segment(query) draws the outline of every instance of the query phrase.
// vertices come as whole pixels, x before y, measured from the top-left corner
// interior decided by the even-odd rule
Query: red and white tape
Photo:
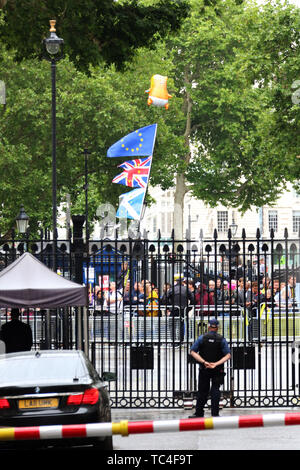
[[[71,425],[56,425],[29,427],[8,427],[0,428],[0,441],[17,440],[58,439],[71,438],[85,438],[118,435],[127,436],[131,434],[136,434],[193,431],[220,429],[227,429],[274,426],[300,425],[300,412],[293,413],[275,413],[265,414],[222,417],[200,418],[172,420],[142,421],[124,421],[108,423],[98,423]]]

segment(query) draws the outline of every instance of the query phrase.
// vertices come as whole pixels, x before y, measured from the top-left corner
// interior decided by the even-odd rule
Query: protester
[[[215,281],[213,280],[209,280],[208,285],[208,292],[211,299],[213,299],[214,304],[215,302]]]
[[[234,291],[234,296],[233,294],[234,302],[239,306],[244,306],[245,301],[246,291],[244,287],[244,281],[241,277],[239,280],[238,278],[238,286],[237,290]]]
[[[212,292],[208,292],[206,284],[202,283],[200,283],[197,287],[195,293],[195,304],[196,308],[200,308],[200,312],[204,314],[206,314],[209,310],[205,309],[204,311],[203,306],[213,305],[215,304],[214,299],[214,293]]]
[[[123,300],[124,306],[129,306],[132,302],[132,291],[130,283],[130,280],[127,280],[125,287],[124,285]]]
[[[152,289],[151,288],[149,293],[148,291],[147,299],[146,312],[146,316],[151,316],[155,317],[159,316],[159,296],[156,288]]]
[[[163,305],[167,305],[168,297],[169,290],[171,289],[171,284],[169,283],[165,283],[163,287],[163,293],[160,299],[160,303]]]
[[[138,304],[139,293],[138,286],[138,282],[135,282],[131,294],[131,303],[134,305]]]
[[[251,288],[246,293],[246,306],[251,317],[253,316],[257,316],[258,300],[258,290],[259,290],[257,281],[253,281],[251,284]]]
[[[120,313],[122,312],[123,302],[123,297],[122,293],[120,289],[116,290],[116,284],[113,280],[113,282],[110,282],[109,290],[104,292],[103,298],[104,298],[103,306],[103,310],[108,313],[113,314]]]
[[[104,301],[104,299],[103,290],[97,286],[95,290],[95,310],[97,311],[101,311]]]
[[[220,305],[225,305],[223,306],[229,305],[234,303],[234,297],[232,293],[230,293],[229,288],[229,284],[227,280],[224,280],[222,287],[222,288],[218,294],[217,297],[217,304]]]

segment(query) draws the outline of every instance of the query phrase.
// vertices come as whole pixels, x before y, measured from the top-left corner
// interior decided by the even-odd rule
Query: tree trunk
[[[175,240],[183,240],[184,219],[183,214],[184,216],[184,199],[186,192],[185,175],[177,173],[176,178],[176,187],[174,195],[174,218],[173,216],[174,224],[174,230]]]
[[[177,173],[176,177],[176,181],[174,197],[174,214],[173,221],[174,228],[175,240],[183,240],[184,236],[184,199],[185,195],[188,191],[186,184],[185,173]],[[186,126],[184,135],[185,145],[187,149],[185,156],[182,157],[182,158],[187,166],[191,160],[190,145],[191,121],[192,104],[192,100],[188,91],[189,84],[188,75],[186,72],[185,77],[185,83],[186,89],[185,93],[184,108],[186,112]]]

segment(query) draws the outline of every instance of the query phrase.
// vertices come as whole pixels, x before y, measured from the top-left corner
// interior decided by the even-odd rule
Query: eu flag
[[[107,157],[111,158],[114,157],[129,157],[136,156],[134,157],[145,156],[152,156],[156,137],[157,124],[154,124],[141,128],[127,135],[115,143],[108,149],[107,153]]]

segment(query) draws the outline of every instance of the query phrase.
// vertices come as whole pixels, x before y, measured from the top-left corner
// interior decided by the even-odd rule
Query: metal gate
[[[258,232],[257,239],[223,240],[183,240],[106,240],[90,241],[88,246],[68,240],[58,242],[59,273],[73,280],[87,283],[89,292],[89,308],[51,311],[23,311],[23,320],[31,324],[34,334],[34,348],[83,348],[101,375],[108,371],[116,373],[117,380],[108,384],[113,407],[189,407],[196,398],[198,370],[189,353],[192,344],[199,335],[207,331],[208,319],[216,316],[220,322],[219,332],[228,340],[232,355],[231,359],[226,365],[226,374],[223,389],[223,407],[298,406],[300,401],[299,382],[299,343],[300,337],[299,286],[299,240],[275,240],[272,234],[269,240],[261,240]],[[25,247],[51,268],[51,241],[31,241],[27,238],[26,245],[21,241],[6,241],[1,246],[1,269],[23,252],[18,246]],[[5,323],[9,318],[9,311],[2,311],[0,320]],[[111,303],[107,302],[108,292],[112,292],[110,297]]]
[[[126,269],[112,276],[105,269],[109,280],[119,285],[123,293],[128,285],[147,280],[159,293],[159,300],[149,309],[149,296],[137,306],[132,299],[122,305],[117,313],[110,314],[103,311],[103,305],[90,309],[89,323],[90,345],[93,361],[100,371],[113,370],[118,376],[117,384],[110,385],[110,392],[114,407],[177,407],[190,406],[196,399],[198,370],[189,353],[192,344],[199,335],[207,331],[209,317],[217,317],[220,322],[219,332],[228,340],[232,355],[231,361],[226,364],[226,375],[223,388],[223,406],[255,407],[268,406],[297,406],[300,400],[299,385],[299,359],[298,340],[300,336],[299,287],[299,244],[297,240],[275,240],[271,233],[271,240],[261,240],[258,233],[256,240],[248,240],[245,235],[242,240],[220,240],[191,242],[139,240],[139,253],[133,253],[134,241],[123,244],[116,240],[111,243],[111,259],[106,257],[103,263],[126,265]],[[186,291],[190,288],[196,290],[204,283],[209,288],[210,282],[215,303],[204,303],[204,298],[194,302],[187,300]],[[174,300],[168,304],[163,297],[163,290],[168,282],[172,291],[179,282],[181,289],[180,309]],[[97,251],[94,246],[93,266],[97,265]],[[244,284],[244,289],[239,289],[240,284]],[[142,289],[146,295],[145,283]]]

